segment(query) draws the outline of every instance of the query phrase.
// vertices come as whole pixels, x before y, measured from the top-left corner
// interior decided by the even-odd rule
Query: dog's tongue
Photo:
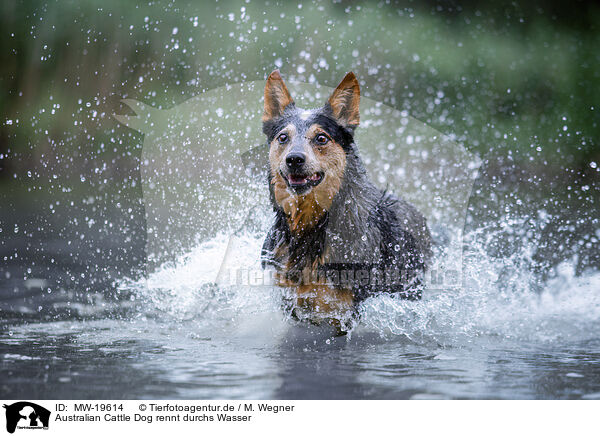
[[[295,184],[303,184],[307,182],[307,180],[306,178],[301,176],[289,175],[289,179],[290,183]]]

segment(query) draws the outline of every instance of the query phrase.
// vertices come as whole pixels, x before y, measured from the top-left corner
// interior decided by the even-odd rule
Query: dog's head
[[[270,147],[269,157],[271,183],[273,187],[276,202],[280,204],[290,199],[309,198],[326,211],[341,186],[346,165],[346,154],[352,149],[354,129],[359,125],[359,103],[360,95],[359,84],[353,72],[347,74],[322,107],[310,111],[297,108],[278,70],[274,70],[268,77],[264,95],[263,131],[267,136]]]

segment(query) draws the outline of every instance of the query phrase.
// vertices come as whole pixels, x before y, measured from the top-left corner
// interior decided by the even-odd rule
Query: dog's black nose
[[[287,155],[286,159],[286,163],[289,169],[292,170],[297,170],[301,168],[304,164],[306,160],[306,157],[304,153],[291,153]]]

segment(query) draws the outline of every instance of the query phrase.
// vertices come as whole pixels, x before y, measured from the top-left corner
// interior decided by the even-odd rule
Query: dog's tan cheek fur
[[[339,192],[343,180],[346,163],[346,156],[343,148],[334,142],[326,149],[317,151],[318,158],[321,164],[321,168],[326,172],[326,179],[313,189],[316,203],[322,206],[325,210],[329,210],[335,196]]]
[[[271,182],[274,186],[275,201],[282,207],[288,218],[288,224],[291,231],[297,233],[308,230],[315,226],[323,215],[331,206],[333,199],[341,187],[346,161],[345,152],[338,144],[334,143],[316,152],[316,157],[319,162],[318,167],[326,173],[325,179],[306,195],[295,196],[289,193],[287,186],[279,171],[282,155],[281,148],[273,144],[270,151],[270,161],[272,178]]]

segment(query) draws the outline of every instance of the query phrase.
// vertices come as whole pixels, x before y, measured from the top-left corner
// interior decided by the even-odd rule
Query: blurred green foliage
[[[231,83],[262,79],[277,66],[286,78],[335,86],[347,71],[353,70],[360,78],[363,94],[397,108],[443,132],[483,156],[500,155],[538,171],[569,171],[574,175],[590,173],[597,177],[593,162],[600,162],[600,8],[586,2],[561,7],[511,3],[466,7],[429,3],[396,4],[351,2],[347,3],[203,2],[189,3],[153,1],[143,5],[121,0],[91,1],[3,1],[0,6],[0,115],[0,179],[38,177],[44,180],[69,177],[105,180],[125,179],[135,170],[143,137],[118,124],[110,114],[129,112],[119,101],[127,96],[157,107],[171,107],[205,90]]]

